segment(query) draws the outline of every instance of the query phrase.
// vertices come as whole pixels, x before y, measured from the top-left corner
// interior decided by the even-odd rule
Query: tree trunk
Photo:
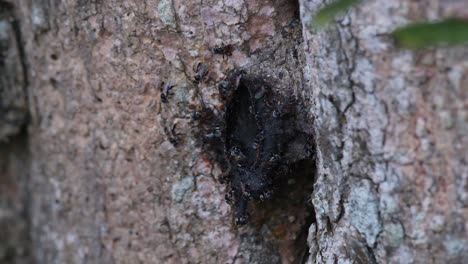
[[[467,256],[468,155],[468,51],[466,47],[429,49],[417,51],[398,49],[386,34],[406,22],[466,15],[466,1],[365,1],[319,33],[309,27],[312,16],[323,3],[317,0],[197,1],[162,0],[158,1],[52,1],[0,0],[0,140],[4,141],[0,147],[0,262],[11,263],[305,263],[446,263],[462,263]],[[288,179],[271,201],[252,204],[250,221],[244,226],[234,225],[231,207],[225,203],[225,186],[221,181],[222,167],[201,143],[206,126],[193,118],[196,113],[223,107],[217,87],[232,69],[244,69],[249,75],[266,80],[275,92],[292,101],[299,110],[296,125],[314,139],[314,159],[297,164],[295,177]],[[199,64],[208,66],[209,72],[199,83],[193,81]],[[213,47],[233,44],[232,54],[215,54]],[[161,82],[173,84],[171,91],[161,94]]]
[[[468,134],[467,104],[468,78],[467,47],[407,51],[395,48],[385,35],[406,22],[440,18],[456,15],[457,10],[466,10],[466,1],[455,1],[448,3],[444,1],[416,2],[412,1],[369,1],[325,31],[315,35],[304,29],[304,43],[307,61],[304,73],[312,90],[310,94],[315,103],[313,107],[317,146],[317,175],[312,196],[317,221],[309,228],[310,261],[320,263],[339,261],[410,263],[461,263],[468,255],[468,243],[466,230],[468,193],[468,168],[467,164]],[[303,25],[307,25],[310,12],[317,8],[317,1],[301,1]]]

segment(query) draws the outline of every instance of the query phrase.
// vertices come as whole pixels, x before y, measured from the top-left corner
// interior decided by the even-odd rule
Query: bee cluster
[[[291,165],[302,159],[310,159],[311,154],[307,150],[311,148],[307,141],[307,136],[296,130],[295,125],[295,108],[291,99],[288,103],[280,94],[275,94],[266,80],[249,74],[242,70],[233,70],[226,79],[218,84],[218,89],[221,97],[224,101],[224,108],[216,117],[212,112],[208,123],[212,129],[208,129],[209,133],[205,134],[203,139],[206,146],[214,153],[223,171],[222,181],[227,185],[226,200],[234,209],[235,223],[239,225],[245,224],[249,217],[249,204],[254,201],[262,202],[271,199],[280,182],[294,174]],[[289,145],[298,139],[303,141],[298,143],[304,149],[291,151]]]
[[[294,164],[302,160],[311,159],[312,153],[308,135],[298,130],[295,123],[297,106],[295,100],[288,98],[274,91],[269,81],[255,74],[249,74],[244,70],[236,69],[229,72],[224,80],[219,82],[216,86],[222,101],[222,107],[209,107],[205,106],[191,115],[191,120],[198,124],[199,138],[205,151],[218,163],[223,172],[220,181],[226,185],[226,202],[233,207],[234,215],[234,220],[237,225],[244,225],[248,220],[251,203],[263,202],[271,199],[278,188],[287,178],[294,176]],[[209,72],[209,64],[197,63],[193,68],[194,73],[192,83],[198,85],[207,81]],[[212,48],[212,53],[230,56],[234,48],[230,45]],[[161,86],[161,96],[162,102],[167,102],[168,95],[173,86],[164,82]],[[293,149],[290,145],[300,146]]]

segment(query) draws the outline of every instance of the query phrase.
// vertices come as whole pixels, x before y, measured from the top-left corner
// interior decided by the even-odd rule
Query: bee
[[[226,56],[231,56],[234,49],[234,46],[231,44],[227,44],[229,45],[224,45],[220,46],[216,45],[215,47],[211,49],[214,54],[218,54],[223,56],[223,58]]]
[[[202,114],[198,111],[196,111],[192,113],[190,117],[192,121],[196,121],[200,119],[202,116]]]
[[[209,72],[208,69],[208,65],[206,64],[202,64],[200,61],[198,64],[194,65],[193,70],[195,73],[193,82],[197,84],[202,81],[205,81]]]
[[[161,100],[163,103],[167,103],[168,101],[169,94],[170,90],[175,86],[170,83],[171,82],[164,83],[166,82],[162,82],[160,87],[161,91],[161,95],[160,96]]]
[[[173,124],[173,126],[171,128],[165,127],[164,128],[165,133],[167,136],[170,143],[175,147],[177,147],[179,144],[179,137],[176,131],[176,125],[178,124]]]
[[[236,70],[238,71],[233,71],[225,80],[221,81],[218,85],[218,90],[221,96],[224,100],[228,100],[233,94],[235,90],[236,90],[240,83],[242,76],[246,74],[246,71],[242,70]]]

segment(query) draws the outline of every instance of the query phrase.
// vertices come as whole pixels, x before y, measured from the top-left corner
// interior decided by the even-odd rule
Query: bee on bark
[[[161,100],[163,103],[167,103],[169,98],[170,92],[170,90],[175,86],[168,82],[162,82],[160,86],[161,95],[160,96]]]
[[[193,70],[195,74],[193,78],[194,78],[194,83],[197,84],[201,82],[206,81],[208,78],[209,68],[207,64],[203,64],[200,62],[194,65]]]
[[[211,49],[214,54],[218,54],[223,56],[223,58],[226,56],[231,56],[233,51],[234,51],[234,46],[231,44],[227,44],[229,45],[223,45],[219,46],[217,45],[213,48]]]

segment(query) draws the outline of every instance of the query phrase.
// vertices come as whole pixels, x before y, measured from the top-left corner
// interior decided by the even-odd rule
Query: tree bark
[[[405,50],[395,47],[387,33],[407,22],[455,16],[466,17],[466,1],[365,1],[320,32],[310,28],[311,17],[324,2],[319,0],[199,1],[162,0],[158,1],[52,1],[0,1],[0,59],[1,81],[0,116],[0,133],[0,191],[0,228],[10,232],[0,232],[0,262],[11,263],[344,263],[462,263],[467,256],[468,150],[468,51],[466,47]],[[276,93],[295,97],[302,110],[297,125],[313,137],[315,160],[301,165],[299,174],[270,202],[254,204],[250,224],[240,227],[233,224],[231,209],[224,200],[225,186],[220,182],[221,168],[200,144],[201,126],[191,116],[204,108],[219,109],[221,104],[216,85],[235,67],[268,81]],[[194,83],[194,67],[200,62],[209,66],[206,82]],[[211,48],[229,44],[235,46],[231,57],[214,54]],[[160,82],[173,83],[167,103],[161,101]]]
[[[410,51],[395,48],[385,35],[408,21],[417,21],[464,15],[459,12],[466,2],[456,1],[449,3],[442,1],[419,2],[409,1],[368,1],[326,31],[314,34],[304,30],[304,40],[307,60],[305,73],[312,88],[310,95],[315,100],[314,111],[317,148],[317,176],[312,197],[317,221],[309,230],[310,262],[323,263],[338,261],[409,263],[461,263],[468,256],[466,227],[467,209],[467,151],[468,141],[466,112],[467,108],[468,75],[466,47],[433,49]],[[303,24],[306,29],[310,12],[316,9],[319,1],[301,1]]]

